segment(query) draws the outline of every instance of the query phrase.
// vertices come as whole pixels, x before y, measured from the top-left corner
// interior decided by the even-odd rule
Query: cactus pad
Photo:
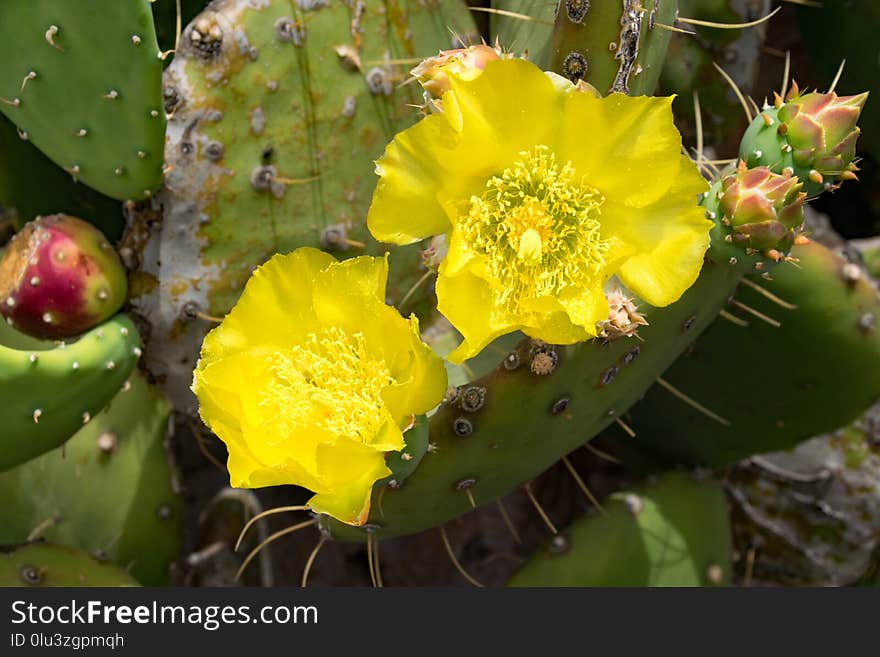
[[[6,0],[0,10],[0,108],[35,145],[69,174],[105,194],[118,199],[139,199],[152,193],[161,183],[165,122],[160,93],[161,64],[149,0],[104,3],[100,0],[61,2],[54,0]]]
[[[80,217],[98,227],[112,243],[121,237],[124,222],[120,203],[72,179],[70,175],[55,164],[30,142],[20,138],[14,125],[4,116],[0,114],[0,221],[9,218],[17,228],[38,216],[52,214],[64,211]]]
[[[697,586],[726,584],[730,579],[731,537],[727,505],[722,487],[715,480],[693,481],[680,474],[666,474],[654,485],[631,492],[614,493],[605,504],[605,514],[585,517],[552,539],[549,545],[534,555],[509,581],[509,586]]]
[[[10,468],[61,445],[108,404],[121,388],[135,366],[140,355],[140,337],[131,320],[120,314],[68,344],[40,342],[22,336],[4,322],[0,322],[0,398],[4,399],[0,411],[0,425],[3,429],[0,441],[0,471]]]
[[[686,405],[671,403],[668,391],[655,387],[630,412],[627,420],[639,436],[636,442],[614,430],[618,442],[656,457],[662,462],[722,466],[754,454],[790,448],[809,437],[835,429],[853,420],[880,396],[880,335],[874,326],[880,314],[880,299],[870,283],[859,274],[859,269],[817,243],[795,247],[792,253],[800,259],[799,266],[786,265],[775,268],[772,282],[759,279],[761,286],[798,308],[786,310],[743,285],[736,293],[737,300],[782,323],[778,328],[750,316],[747,328],[720,319],[698,339],[692,351],[673,365],[663,378],[686,391],[699,391],[700,401],[716,413],[731,419],[731,426],[722,426]],[[735,307],[729,308],[737,314],[748,317]]]
[[[165,442],[168,435],[169,406],[162,396],[139,376],[133,377],[130,388],[119,393],[108,408],[67,442],[64,452],[57,450],[0,475],[0,494],[5,501],[0,514],[0,544],[22,541],[43,523],[40,535],[51,541],[105,555],[115,563],[128,569],[143,585],[157,585],[168,583],[170,563],[176,559],[180,543],[181,503],[173,487],[174,474],[166,453]]]
[[[0,552],[0,587],[119,587],[138,586],[138,582],[122,569],[102,561],[87,553],[57,545],[37,543],[18,546],[8,552]]]

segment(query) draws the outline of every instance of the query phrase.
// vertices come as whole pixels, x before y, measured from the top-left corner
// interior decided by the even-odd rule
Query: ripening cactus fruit
[[[736,244],[762,252],[789,252],[803,226],[804,216],[803,205],[807,194],[801,191],[803,184],[789,172],[775,175],[768,167],[757,167],[749,170],[742,161],[737,170],[721,179],[719,188],[715,186],[706,202],[707,207],[717,207],[721,215],[721,223],[729,229],[729,235]]]
[[[127,292],[126,272],[116,252],[101,232],[89,223],[67,215],[54,215],[35,219],[17,233],[4,251],[0,264],[0,314],[19,331],[39,339],[64,339],[78,336],[106,320],[118,311],[125,301]]]
[[[847,181],[856,179],[855,148],[860,131],[857,122],[868,97],[868,92],[850,96],[839,96],[834,92],[824,93],[816,92],[802,93],[794,83],[784,100],[777,93],[773,106],[766,105],[746,130],[741,143],[739,156],[751,167],[768,166],[776,173],[789,171],[804,183],[804,188],[811,196]]]

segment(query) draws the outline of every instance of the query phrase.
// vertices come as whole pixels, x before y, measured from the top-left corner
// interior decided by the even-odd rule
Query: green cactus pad
[[[631,411],[626,420],[637,433],[636,441],[611,428],[616,444],[665,463],[723,466],[754,454],[791,448],[809,437],[835,429],[853,420],[880,396],[880,332],[874,327],[880,315],[880,297],[865,278],[849,278],[860,270],[817,243],[795,247],[792,254],[800,259],[798,266],[783,265],[774,269],[772,281],[756,279],[764,288],[798,308],[786,310],[743,285],[736,293],[737,300],[782,323],[778,329],[733,307],[727,309],[750,322],[747,328],[720,319],[696,341],[694,348],[664,374],[664,378],[686,392],[693,392],[706,407],[731,420],[730,426],[722,426],[688,406],[674,401],[667,391],[655,386]]]
[[[4,116],[0,114],[0,220],[11,219],[16,227],[20,227],[37,216],[69,212],[97,226],[112,243],[121,238],[124,222],[121,203],[104,195],[79,182],[75,181],[32,144],[20,138],[14,125]]]
[[[0,399],[0,425],[3,429],[0,441],[0,471],[13,467],[61,445],[108,404],[120,389],[134,368],[140,355],[140,336],[130,318],[120,314],[88,332],[72,343],[37,342],[16,332],[4,322],[0,322]]]
[[[0,587],[125,587],[138,586],[137,581],[121,568],[100,560],[87,553],[57,545],[36,543],[19,546],[8,552],[0,551]]]
[[[109,407],[66,443],[64,450],[57,450],[0,475],[0,496],[5,501],[0,513],[0,544],[22,541],[42,525],[39,535],[51,541],[101,554],[126,569],[144,585],[162,585],[169,580],[169,564],[176,559],[180,548],[182,505],[173,485],[174,473],[164,446],[168,435],[169,404],[138,375],[132,378],[130,387],[118,394]]]
[[[253,269],[274,254],[305,246],[323,247],[339,256],[382,254],[389,248],[372,240],[364,223],[376,179],[373,162],[394,135],[420,117],[412,105],[424,102],[417,84],[401,86],[418,59],[454,46],[453,33],[474,40],[472,20],[460,0],[444,0],[425,3],[369,0],[353,7],[341,2],[311,2],[223,0],[213,3],[184,30],[179,51],[164,76],[165,109],[169,113],[165,215],[143,249],[143,278],[160,284],[133,290],[133,302],[153,323],[147,366],[162,379],[177,408],[195,411],[195,398],[188,392],[199,347],[209,326],[187,314],[189,307],[221,317],[233,306]],[[423,272],[418,244],[408,248],[392,248],[389,298],[399,302]],[[419,303],[411,303],[406,310],[419,312]]]
[[[32,142],[72,176],[108,196],[122,200],[144,198],[161,185],[165,120],[161,99],[161,66],[149,0],[60,2],[56,0],[4,0],[0,9],[0,108]]]
[[[658,27],[657,23],[672,25],[677,17],[677,0],[624,0],[620,2],[590,2],[586,0],[560,0],[553,30],[543,56],[543,62],[552,70],[573,80],[582,79],[595,87],[603,95],[612,91],[636,95],[651,94],[659,80],[671,34],[669,30]]]
[[[451,396],[430,419],[430,448],[415,472],[399,488],[382,491],[382,511],[373,503],[369,529],[379,538],[417,532],[445,522],[472,509],[471,502],[479,504],[496,499],[541,473],[564,455],[582,445],[629,408],[715,317],[742,275],[754,267],[756,256],[745,256],[742,251],[724,241],[717,225],[700,279],[675,303],[663,309],[642,308],[650,325],[639,330],[642,341],[625,337],[606,343],[600,339],[555,349],[526,340],[513,350],[495,371],[465,386],[481,389],[480,404],[461,405],[459,395]],[[364,540],[366,533],[326,518],[326,526],[335,537],[345,540]]]
[[[721,485],[713,480],[694,481],[681,474],[666,474],[654,485],[631,492],[614,493],[604,504],[605,513],[583,518],[555,537],[510,578],[508,585],[522,587],[545,586],[568,587],[607,586],[668,586],[687,587],[728,584],[731,570],[731,533],[726,499]]]

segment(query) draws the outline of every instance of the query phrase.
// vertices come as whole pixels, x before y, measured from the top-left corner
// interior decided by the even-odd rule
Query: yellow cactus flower
[[[448,252],[440,266],[437,284],[438,307],[465,339],[448,358],[455,363],[473,356],[496,337],[518,330],[549,343],[569,344],[595,337],[598,323],[609,316],[602,285],[615,274],[630,291],[652,306],[665,306],[677,300],[698,277],[712,224],[697,205],[697,195],[708,188],[695,166],[681,152],[681,138],[673,123],[670,98],[630,97],[616,93],[602,99],[521,59],[488,61],[481,75],[461,77],[449,71],[449,89],[442,98],[443,112],[428,117],[396,136],[376,165],[379,178],[368,217],[368,226],[377,240],[404,245],[432,235],[446,235]]]
[[[255,271],[236,306],[204,340],[192,383],[204,422],[227,444],[231,486],[248,488],[296,483],[315,492],[308,506],[354,526],[367,522],[373,483],[390,474],[384,456],[405,446],[403,432],[413,424],[414,415],[426,412],[441,402],[447,384],[444,363],[419,338],[418,321],[414,316],[407,320],[384,302],[388,270],[387,259],[364,256],[338,262],[331,255],[308,247],[286,255],[276,255]]]

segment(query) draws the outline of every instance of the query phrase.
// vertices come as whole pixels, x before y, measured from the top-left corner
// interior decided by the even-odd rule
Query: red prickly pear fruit
[[[0,313],[20,332],[41,339],[60,339],[78,336],[115,314],[126,300],[127,290],[126,273],[117,253],[98,229],[85,221],[66,215],[59,214],[36,218],[14,236],[0,259]]]

